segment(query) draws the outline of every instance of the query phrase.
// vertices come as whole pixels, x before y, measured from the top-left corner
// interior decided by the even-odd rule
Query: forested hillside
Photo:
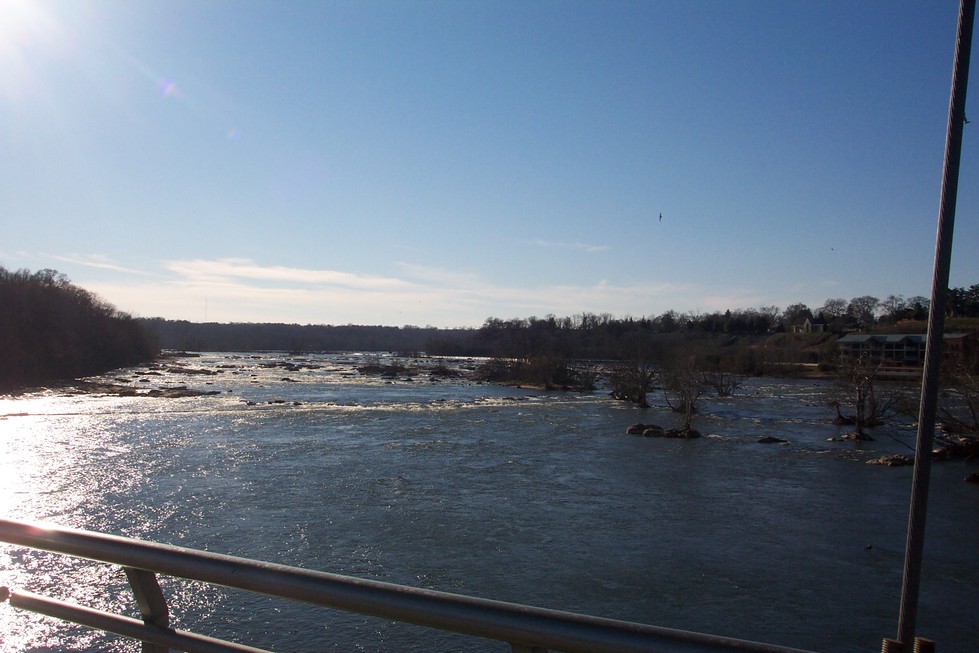
[[[64,275],[52,270],[41,270],[33,273],[23,270],[12,272],[0,267],[0,392],[21,387],[91,375],[153,359],[159,352],[151,336],[128,314],[122,313],[90,292],[71,284]]]

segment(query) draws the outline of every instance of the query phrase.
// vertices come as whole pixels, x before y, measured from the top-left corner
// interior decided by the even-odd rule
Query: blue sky
[[[54,268],[128,313],[196,321],[478,326],[486,319],[607,312],[620,317],[808,303],[814,309],[830,298],[930,294],[958,2],[813,1],[486,2],[452,1],[344,2],[0,0],[0,265],[10,269]],[[979,283],[978,110],[965,131],[951,286]]]

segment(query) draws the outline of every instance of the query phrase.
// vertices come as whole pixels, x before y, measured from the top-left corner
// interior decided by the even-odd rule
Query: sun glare
[[[57,53],[65,44],[65,33],[54,12],[42,3],[35,0],[0,0],[0,93],[9,98],[18,98],[26,92],[32,81],[32,69],[41,60]]]

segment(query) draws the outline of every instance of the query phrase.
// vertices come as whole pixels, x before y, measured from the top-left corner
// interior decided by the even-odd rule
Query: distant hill
[[[140,318],[137,322],[154,335],[162,348],[190,351],[249,351],[272,350],[307,352],[340,351],[381,351],[438,353],[448,348],[452,348],[471,337],[472,329],[440,329],[433,327],[419,327],[302,325],[278,323],[196,323],[180,320],[168,320],[160,318]]]

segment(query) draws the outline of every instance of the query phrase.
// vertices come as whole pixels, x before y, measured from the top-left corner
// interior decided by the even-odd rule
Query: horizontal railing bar
[[[371,616],[522,645],[570,652],[611,653],[710,653],[732,650],[760,653],[806,653],[799,649],[596,617],[350,577],[109,535],[47,525],[0,520],[0,541],[91,559]]]
[[[184,631],[146,624],[142,621],[124,616],[56,600],[29,592],[15,591],[8,597],[12,607],[37,613],[104,631],[190,653],[271,653],[266,650],[239,644]]]

